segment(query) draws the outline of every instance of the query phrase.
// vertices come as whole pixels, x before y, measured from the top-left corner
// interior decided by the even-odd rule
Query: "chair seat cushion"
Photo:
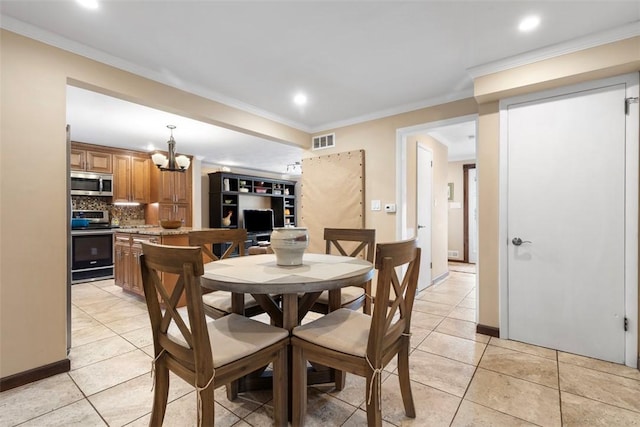
[[[357,299],[364,295],[364,289],[359,287],[354,286],[350,286],[341,289],[341,305],[344,305],[348,303],[352,302]],[[329,292],[324,290],[315,302],[327,305],[329,304]]]
[[[230,313],[232,312],[231,292],[223,291],[215,291],[203,295],[202,298],[204,304],[212,307],[218,310]],[[253,307],[258,306],[257,301],[249,294],[245,294],[244,300],[245,302],[245,308],[249,308]]]
[[[293,335],[299,338],[312,343],[338,351],[360,357],[365,357],[371,323],[371,317],[362,313],[347,309],[342,308],[332,312],[318,319],[306,324],[293,329]]]
[[[214,369],[252,354],[271,345],[288,336],[288,332],[284,329],[273,326],[233,313],[218,319],[206,321],[212,350]],[[186,348],[187,344],[175,323],[171,322],[168,332],[168,338]],[[178,310],[186,325],[190,325],[186,311]]]

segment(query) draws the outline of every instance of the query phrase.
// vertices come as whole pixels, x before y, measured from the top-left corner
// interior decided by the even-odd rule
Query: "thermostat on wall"
[[[395,213],[396,211],[396,204],[385,204],[384,208],[385,212],[390,213]]]

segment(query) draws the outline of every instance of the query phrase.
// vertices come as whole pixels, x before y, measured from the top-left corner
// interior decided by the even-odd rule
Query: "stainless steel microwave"
[[[71,195],[102,196],[113,196],[113,174],[101,174],[82,172],[71,172]]]

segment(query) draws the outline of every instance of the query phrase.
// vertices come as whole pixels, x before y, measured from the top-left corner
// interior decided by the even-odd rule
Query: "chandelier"
[[[169,158],[161,153],[154,153],[151,157],[153,162],[160,170],[165,171],[185,172],[190,167],[190,159],[184,155],[175,156],[175,141],[173,135],[173,130],[177,127],[173,125],[167,125],[171,132],[170,139],[167,141],[168,145],[168,152]]]

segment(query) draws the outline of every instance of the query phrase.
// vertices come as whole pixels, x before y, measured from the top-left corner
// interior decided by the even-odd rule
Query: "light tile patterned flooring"
[[[475,274],[452,270],[448,280],[419,294],[415,303],[412,325],[412,351],[410,359],[412,386],[418,417],[414,420],[404,417],[394,360],[384,372],[382,411],[386,426],[522,426],[531,425],[554,426],[640,426],[640,371],[622,366],[512,341],[498,339],[475,333]],[[152,400],[150,369],[153,350],[146,308],[142,301],[124,293],[110,281],[73,285],[71,371],[8,391],[0,393],[0,426],[148,426]],[[339,393],[329,386],[312,387],[308,394],[307,426],[366,426],[364,379],[348,374],[346,388]],[[270,392],[244,394],[234,403],[226,399],[224,388],[216,390],[216,426],[271,426]],[[196,398],[193,389],[177,377],[172,378],[165,426],[195,426]]]

